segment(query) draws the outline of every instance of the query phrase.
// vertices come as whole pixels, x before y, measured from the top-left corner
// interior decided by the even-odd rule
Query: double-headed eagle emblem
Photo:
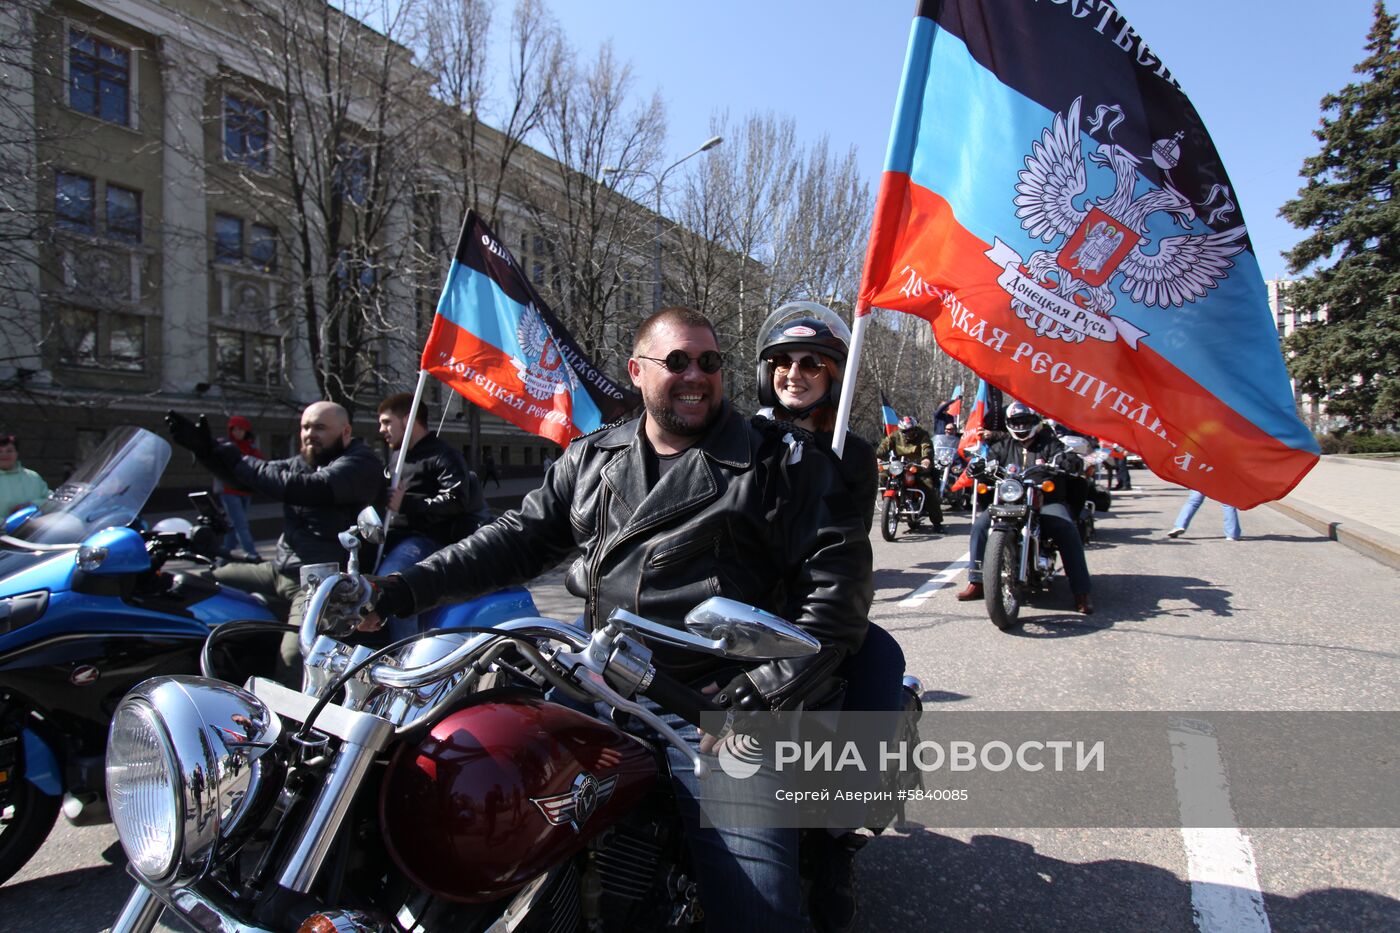
[[[555,394],[576,391],[579,385],[573,369],[561,355],[549,327],[532,303],[527,304],[517,323],[516,336],[522,351],[522,358],[513,358],[513,363],[526,390],[533,398],[543,401],[551,399]]]
[[[1114,171],[1115,185],[1108,195],[1085,200],[1089,180],[1080,127],[1081,99],[1076,99],[1066,113],[1058,114],[1032,147],[1015,188],[1016,215],[1029,235],[1055,247],[1035,251],[1025,258],[998,239],[986,255],[1004,269],[997,282],[1012,295],[1012,308],[1039,334],[1079,343],[1089,337],[1109,341],[1121,336],[1133,348],[1146,332],[1112,313],[1121,291],[1135,303],[1156,308],[1180,307],[1204,296],[1226,276],[1235,256],[1247,246],[1245,226],[1239,225],[1217,232],[1191,233],[1197,206],[1171,184],[1168,173],[1180,157],[1179,137],[1157,141],[1150,156],[1167,180],[1138,194],[1141,159],[1117,143],[1104,142],[1086,160]],[[1162,211],[1188,233],[1151,239],[1149,217]],[[1223,192],[1228,202],[1209,216],[1210,224],[1234,210],[1226,188],[1217,185],[1209,199]]]

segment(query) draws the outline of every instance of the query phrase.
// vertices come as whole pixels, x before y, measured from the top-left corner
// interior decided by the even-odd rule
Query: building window
[[[108,183],[106,187],[106,210],[107,232],[110,237],[132,243],[141,243],[142,237],[141,197],[139,192]]]
[[[282,380],[281,347],[279,338],[263,334],[225,329],[219,329],[214,332],[215,369],[218,377],[222,381],[270,386],[278,384]]]
[[[277,266],[277,234],[275,228],[261,224],[254,223],[250,225],[249,248],[248,258],[256,266],[264,271],[274,271]]]
[[[234,263],[241,262],[243,257],[243,224],[241,219],[235,216],[223,214],[216,214],[214,223],[215,229],[215,262]]]
[[[96,230],[95,202],[96,184],[93,178],[59,171],[56,175],[56,190],[55,211],[58,225],[68,229],[92,234]]]
[[[370,155],[361,147],[353,144],[345,143],[338,147],[334,181],[336,190],[341,196],[357,205],[364,205],[368,196],[371,167]]]
[[[145,319],[139,316],[113,313],[106,316],[108,320],[108,332],[106,368],[140,373],[144,368],[145,350]]]
[[[545,268],[542,262],[536,261],[532,263],[531,272],[531,283],[537,286],[543,286],[545,282]]]
[[[69,104],[75,110],[124,126],[130,125],[130,87],[131,83],[130,52],[91,35],[70,29],[68,66],[69,76]]]
[[[266,107],[231,95],[224,95],[224,159],[266,172],[269,164],[269,115]]]
[[[103,313],[90,309],[66,308],[59,313],[59,362],[70,366],[100,368],[108,371],[143,372],[146,355],[145,327],[147,321],[143,316],[111,312]]]

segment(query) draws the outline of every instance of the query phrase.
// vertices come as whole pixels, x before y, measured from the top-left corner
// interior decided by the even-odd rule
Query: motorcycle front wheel
[[[1017,579],[1019,560],[1016,535],[1008,530],[994,529],[990,534],[986,544],[984,566],[985,602],[989,617],[999,630],[1006,631],[1018,626],[1023,589]]]
[[[899,518],[898,500],[893,497],[885,499],[881,527],[882,535],[886,541],[894,541],[898,530]]]
[[[23,867],[44,843],[59,813],[62,798],[45,794],[24,778],[18,777],[9,789],[9,803],[0,813],[0,885],[5,882]]]

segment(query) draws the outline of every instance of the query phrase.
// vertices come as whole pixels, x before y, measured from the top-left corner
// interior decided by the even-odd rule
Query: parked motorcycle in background
[[[1059,466],[1058,457],[1051,464],[1036,464],[1023,472],[1016,472],[993,461],[974,460],[968,467],[978,479],[978,494],[993,490],[993,501],[988,507],[991,523],[983,560],[985,603],[990,619],[998,629],[1005,631],[1020,625],[1019,614],[1028,596],[1048,589],[1056,576],[1058,553],[1052,541],[1041,537],[1040,517],[1042,513],[1055,514],[1071,522],[1076,520],[1064,502],[1045,503],[1044,495],[1072,478]]]
[[[916,530],[922,522],[925,492],[917,477],[922,467],[904,459],[891,452],[887,460],[878,463],[882,484],[882,510],[881,531],[885,541],[894,541],[898,533],[900,521],[905,521],[910,531]]]
[[[194,565],[210,565],[226,528],[220,507],[208,493],[192,494],[199,515],[194,523],[174,517],[142,532],[132,527],[171,457],[167,441],[136,426],[114,429],[96,451],[44,502],[9,516],[0,535],[0,883],[18,871],[43,844],[60,811],[76,826],[109,821],[103,771],[111,712],[132,686],[155,675],[198,671],[201,647],[213,626],[236,620],[276,627],[276,619],[262,602],[197,575]]]
[[[709,766],[641,700],[642,696],[694,722],[710,701],[656,668],[639,635],[671,646],[736,659],[793,658],[819,650],[811,635],[765,612],[716,596],[691,610],[682,631],[618,610],[594,633],[544,617],[513,619],[469,633],[431,633],[376,652],[344,643],[368,586],[358,574],[358,543],[383,536],[377,516],[369,509],[341,539],[352,551],[350,569],[319,582],[299,631],[306,676],[301,693],[257,677],[243,689],[208,678],[160,677],[141,684],[116,709],[108,755],[108,784],[119,834],[138,883],[113,928],[114,933],[146,933],[167,908],[199,930],[282,931],[546,931],[687,929],[701,913],[667,770],[667,746],[678,749],[698,775]],[[646,741],[617,728],[611,710],[644,723],[652,738]],[[573,709],[545,699],[549,687],[573,699]]]

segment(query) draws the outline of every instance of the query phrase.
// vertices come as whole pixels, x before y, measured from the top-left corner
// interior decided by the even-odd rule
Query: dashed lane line
[[[1270,933],[1271,929],[1260,887],[1251,841],[1238,827],[1229,792],[1229,786],[1212,726],[1203,720],[1176,720],[1168,730],[1190,884],[1193,918],[1200,933]]]
[[[920,606],[934,593],[953,584],[960,573],[970,567],[970,553],[965,551],[962,556],[958,558],[915,590],[907,597],[899,602],[898,606],[914,608]]]

